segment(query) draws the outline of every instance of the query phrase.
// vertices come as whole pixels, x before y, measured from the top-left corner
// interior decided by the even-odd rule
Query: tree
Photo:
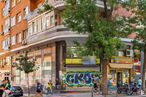
[[[29,82],[29,73],[30,73],[35,71],[39,68],[35,66],[35,60],[33,60],[31,61],[28,57],[28,53],[27,51],[24,55],[20,55],[17,59],[16,57],[16,63],[13,65],[18,69],[16,70],[24,71],[24,72],[26,75],[28,79],[27,81],[28,85],[28,97],[30,95]]]
[[[103,0],[104,4],[104,10],[101,9],[97,7],[96,2],[96,0],[67,0],[66,2],[65,9],[63,15],[64,24],[73,31],[84,34],[88,34],[88,37],[86,42],[85,45],[88,49],[87,51],[89,56],[94,54],[99,57],[100,57],[100,63],[102,67],[102,92],[105,96],[106,95],[108,91],[107,88],[107,66],[109,62],[109,60],[115,53],[120,47],[121,49],[121,44],[122,44],[119,38],[122,35],[126,35],[126,33],[118,33],[117,28],[118,25],[117,24],[116,19],[111,17],[112,15],[112,10],[116,2],[114,3],[113,4],[112,0],[108,0],[108,5],[107,4],[107,0]],[[109,8],[108,6],[110,6],[110,10],[107,8]]]
[[[134,49],[139,49],[139,50],[144,52],[144,61],[142,73],[142,88],[145,92],[145,79],[146,63],[146,0],[128,0],[130,1],[125,3],[127,8],[132,11],[134,11],[132,12],[136,15],[135,16],[127,18],[128,19],[123,18],[124,23],[125,22],[123,25],[124,27],[126,23],[126,30],[125,28],[123,29],[122,30],[122,31],[126,31],[127,30],[131,33],[136,33],[136,36],[133,41],[134,47]]]

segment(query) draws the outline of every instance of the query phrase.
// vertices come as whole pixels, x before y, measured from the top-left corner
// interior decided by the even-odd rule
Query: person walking
[[[52,83],[51,79],[48,83],[47,92],[48,95],[50,93],[53,94]]]
[[[5,80],[4,83],[4,88],[3,97],[9,97],[9,93],[11,92],[10,89],[11,86],[9,80]]]
[[[142,81],[140,77],[137,82],[139,88],[141,91],[142,85]]]
[[[0,86],[0,97],[2,97],[5,89],[5,85],[4,82],[6,81],[3,80],[1,85]]]
[[[41,97],[39,96],[43,97],[43,96],[42,92],[43,88],[42,84],[38,81],[36,81],[36,95],[33,97]]]

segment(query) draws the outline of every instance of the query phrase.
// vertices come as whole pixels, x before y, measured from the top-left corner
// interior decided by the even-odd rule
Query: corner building
[[[74,41],[78,41],[82,44],[86,41],[87,35],[78,34],[71,31],[63,25],[62,21],[61,16],[62,11],[64,10],[65,0],[1,0],[0,5],[0,13],[4,13],[0,15],[0,71],[1,75],[3,75],[1,79],[5,78],[6,79],[11,79],[15,85],[20,85],[23,87],[27,87],[27,78],[24,73],[17,70],[13,65],[17,57],[27,51],[29,52],[28,55],[30,59],[36,60],[36,65],[40,68],[34,72],[29,75],[30,82],[30,86],[33,87],[37,79],[45,85],[46,85],[49,80],[52,80],[54,87],[69,90],[90,90],[90,86],[93,84],[92,81],[93,74],[96,74],[101,71],[100,68],[100,60],[93,56],[84,58],[78,57],[74,43]],[[53,6],[55,10],[39,13],[39,8],[40,10],[45,2]],[[103,3],[101,0],[97,0],[97,6],[103,9]],[[94,59],[93,65],[88,64],[91,62],[89,62],[84,59]],[[80,75],[84,75],[83,81],[80,80]],[[110,75],[110,69],[109,72]]]

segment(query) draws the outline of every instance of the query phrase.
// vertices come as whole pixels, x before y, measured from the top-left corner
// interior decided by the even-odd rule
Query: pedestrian
[[[10,90],[11,84],[10,86],[10,81],[9,80],[5,80],[4,85],[5,87],[4,88],[3,97],[9,97],[9,93],[12,92]]]
[[[3,95],[3,93],[5,89],[4,80],[3,80],[1,85],[0,86],[0,97],[4,96]]]
[[[141,91],[142,85],[142,81],[140,77],[137,82],[139,88]]]
[[[94,87],[95,91],[98,91],[98,80],[95,80],[94,83]]]
[[[51,93],[52,94],[53,94],[52,83],[52,82],[53,81],[49,80],[47,88],[47,94]]]
[[[43,92],[43,87],[41,83],[37,80],[36,83],[36,95],[33,97],[41,97],[39,96],[43,97],[42,90]]]

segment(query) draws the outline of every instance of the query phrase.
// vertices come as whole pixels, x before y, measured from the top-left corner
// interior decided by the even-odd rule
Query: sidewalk
[[[91,93],[57,93],[59,94],[48,95],[44,95],[44,97],[102,97],[106,97],[102,95],[95,94],[92,96]],[[117,94],[112,94],[114,95],[106,95],[106,96],[107,97],[146,97],[146,95],[133,95],[129,96],[122,94],[118,95],[120,94],[115,95]],[[33,97],[35,95],[33,94],[29,97]],[[23,97],[27,97],[27,93],[26,95]]]

